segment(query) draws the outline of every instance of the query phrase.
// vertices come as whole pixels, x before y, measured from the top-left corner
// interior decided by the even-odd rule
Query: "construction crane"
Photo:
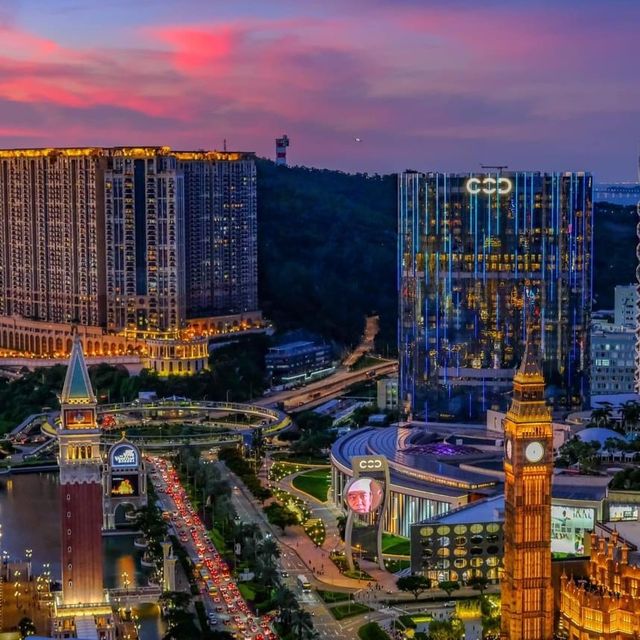
[[[508,168],[508,165],[486,165],[482,164],[480,165],[482,169],[492,169],[499,173],[503,170]]]

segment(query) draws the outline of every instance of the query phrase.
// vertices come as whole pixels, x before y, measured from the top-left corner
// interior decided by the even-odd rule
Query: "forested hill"
[[[638,242],[636,231],[638,220],[635,206],[625,206],[611,205],[604,203],[597,203],[595,208],[594,241],[594,309],[614,309],[614,286],[619,285],[628,285],[636,282],[636,269],[638,262],[636,255],[636,246]]]
[[[259,288],[262,311],[281,329],[302,326],[342,343],[355,344],[364,329],[364,316],[374,310],[380,314],[382,347],[395,351],[397,308],[396,281],[396,176],[371,176],[297,167],[280,167],[267,160],[257,162],[258,180]]]
[[[352,344],[358,341],[364,325],[364,316],[374,310],[380,314],[381,326],[380,347],[394,353],[396,346],[397,309],[396,276],[396,231],[397,225],[396,176],[371,176],[297,167],[279,167],[267,160],[258,160],[258,212],[261,309],[281,329],[304,327],[341,343]],[[637,215],[634,208],[598,203],[594,213],[594,309],[613,309],[614,285],[635,283]]]

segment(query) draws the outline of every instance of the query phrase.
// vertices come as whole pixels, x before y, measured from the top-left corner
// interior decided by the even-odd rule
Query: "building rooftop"
[[[81,342],[77,332],[74,336],[72,348],[63,388],[62,393],[60,398],[61,404],[96,404],[96,399],[91,384]]]
[[[497,495],[492,497],[455,509],[440,517],[429,520],[444,524],[468,524],[490,522],[502,522],[504,519],[504,495]]]
[[[278,355],[312,348],[323,347],[326,345],[321,345],[310,341],[297,341],[275,346],[270,348],[268,354],[278,354]]]

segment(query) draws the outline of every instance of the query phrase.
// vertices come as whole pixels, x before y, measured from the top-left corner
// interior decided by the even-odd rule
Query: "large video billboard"
[[[611,504],[609,510],[609,520],[614,522],[627,521],[638,521],[639,509],[637,504]]]
[[[552,505],[551,512],[551,551],[558,554],[576,556],[583,555],[585,551],[585,539],[593,531],[595,524],[595,508]]]
[[[383,485],[377,480],[366,477],[361,477],[350,482],[345,491],[347,504],[352,511],[361,515],[369,514],[374,512],[379,508],[383,501],[384,495]]]
[[[129,474],[125,475],[112,475],[111,494],[114,497],[135,497],[139,495],[138,474]]]

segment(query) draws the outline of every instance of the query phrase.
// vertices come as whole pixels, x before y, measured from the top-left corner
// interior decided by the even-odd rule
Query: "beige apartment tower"
[[[250,152],[174,151],[167,147],[94,147],[0,150],[0,349],[9,354],[24,353],[36,356],[66,356],[71,350],[71,325],[76,325],[88,356],[155,352],[165,354],[192,353],[193,349],[180,349],[180,344],[199,338],[198,359],[206,361],[206,342],[201,339],[215,333],[254,327],[262,323],[257,300],[257,245],[255,157]]]

